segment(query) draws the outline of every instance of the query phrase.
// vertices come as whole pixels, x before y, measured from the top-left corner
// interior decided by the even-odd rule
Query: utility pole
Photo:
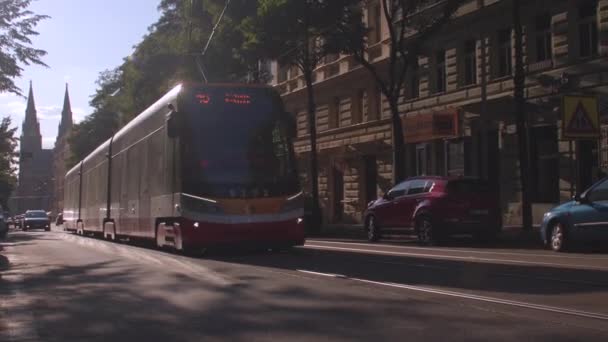
[[[518,142],[520,179],[522,198],[522,223],[524,232],[532,230],[532,214],[530,190],[530,175],[528,147],[528,130],[527,119],[525,111],[525,99],[524,95],[525,81],[525,73],[523,61],[523,30],[521,22],[521,4],[520,0],[513,0],[512,7],[513,24],[515,36],[515,59],[514,82],[514,108],[516,116],[517,136]]]

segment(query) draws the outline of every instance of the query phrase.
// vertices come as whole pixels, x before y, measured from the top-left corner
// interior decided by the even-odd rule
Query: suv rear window
[[[45,212],[43,211],[32,211],[30,212],[26,212],[25,217],[30,218],[46,218],[47,216]]]
[[[480,180],[454,180],[448,182],[447,189],[448,193],[460,194],[483,193],[487,193],[491,191],[488,183],[484,181]]]

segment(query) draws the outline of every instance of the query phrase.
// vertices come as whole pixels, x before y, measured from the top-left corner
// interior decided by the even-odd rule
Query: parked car
[[[439,243],[451,235],[462,234],[471,234],[475,237],[485,241],[494,239],[500,231],[500,210],[497,196],[485,181],[473,178],[461,178],[430,176],[409,178],[398,184],[391,189],[381,198],[369,203],[364,215],[364,225],[369,241],[376,241],[381,238],[383,234],[400,233],[413,230],[416,234],[420,243],[427,245]]]
[[[540,231],[542,240],[545,246],[557,252],[565,251],[575,243],[588,243],[602,241],[608,242],[608,178],[604,178],[593,185],[581,194],[578,194],[570,201],[553,208],[544,215]]]
[[[2,214],[0,214],[0,239],[5,239],[8,233],[8,228],[9,230],[8,224],[5,219],[5,216]]]
[[[47,214],[44,210],[28,210],[25,214],[22,224],[22,228],[24,231],[32,229],[43,229],[50,232],[50,226],[51,222]]]

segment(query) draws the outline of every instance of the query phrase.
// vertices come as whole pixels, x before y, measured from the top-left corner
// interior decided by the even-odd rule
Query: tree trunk
[[[316,139],[316,109],[312,77],[312,70],[303,70],[305,80],[308,100],[308,127],[310,139],[310,144],[311,148],[309,162],[309,173],[311,185],[312,207],[312,215],[309,229],[313,232],[319,232],[321,227],[320,226],[322,222],[321,217],[321,212],[319,202],[318,175],[318,165]]]
[[[404,150],[405,150],[402,121],[399,114],[398,103],[398,98],[396,99],[389,99],[389,104],[391,112],[392,133],[393,153],[393,180],[395,184],[404,180],[405,176]]]
[[[522,219],[523,229],[527,231],[532,229],[532,215],[530,193],[530,175],[528,151],[528,134],[527,119],[525,113],[525,100],[524,96],[525,76],[523,61],[523,50],[521,17],[520,12],[520,0],[513,0],[513,23],[515,35],[515,61],[514,84],[514,99],[518,140],[518,145],[520,172],[520,179],[522,190]]]

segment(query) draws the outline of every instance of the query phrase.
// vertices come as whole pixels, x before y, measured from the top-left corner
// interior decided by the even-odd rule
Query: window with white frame
[[[497,40],[497,46],[498,50],[497,53],[498,57],[497,60],[497,64],[496,76],[501,77],[510,76],[512,73],[512,50],[511,33],[511,29],[509,28],[498,31]]]
[[[445,50],[441,50],[436,52],[435,59],[435,93],[441,93],[446,91],[446,69]]]
[[[368,8],[368,27],[369,31],[368,36],[368,41],[370,45],[376,44],[381,41],[381,7],[380,0],[379,0],[372,3]]]
[[[407,99],[414,99],[419,97],[419,86],[420,82],[419,75],[419,68],[418,59],[414,57],[414,59],[409,67],[409,72],[406,83],[407,81],[405,92]]]
[[[462,84],[466,86],[474,84],[477,82],[477,73],[476,50],[476,40],[469,40],[464,43],[463,58],[463,75]]]
[[[336,96],[332,98],[330,104],[329,108],[329,112],[328,125],[330,129],[333,128],[337,128],[338,126],[339,119],[340,113],[340,102],[341,102],[340,98]]]
[[[551,17],[549,13],[542,13],[544,14],[537,15],[535,19],[535,36],[536,58],[536,62],[541,62],[552,59],[552,44],[551,21]]]

